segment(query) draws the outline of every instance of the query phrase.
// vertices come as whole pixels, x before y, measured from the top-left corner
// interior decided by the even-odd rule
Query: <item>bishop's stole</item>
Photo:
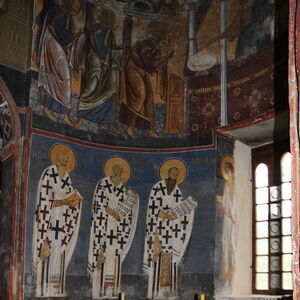
[[[164,179],[153,186],[150,193],[147,213],[146,234],[143,267],[148,275],[148,298],[159,298],[177,294],[178,267],[184,254],[190,238],[194,219],[194,211],[197,206],[196,200],[189,196],[185,201],[177,184],[168,196],[167,187]],[[172,216],[173,220],[169,220],[163,217],[162,212]]]
[[[70,260],[72,256],[77,239],[79,228],[81,213],[81,202],[74,207],[70,207],[66,205],[55,207],[53,205],[54,200],[63,200],[69,193],[73,192],[78,193],[74,189],[69,174],[66,172],[63,178],[60,178],[56,165],[52,165],[44,170],[39,182],[37,193],[37,203],[34,222],[33,245],[33,267],[36,278],[36,296],[58,296],[65,295],[65,285],[66,271]],[[46,246],[50,251],[50,256],[46,259],[42,261],[40,257],[42,249]]]
[[[139,199],[137,194],[130,190],[126,190],[125,186],[121,183],[117,186],[112,183],[110,177],[106,177],[98,182],[94,193],[92,209],[92,219],[88,260],[88,273],[92,280],[93,294],[93,298],[112,297],[117,297],[120,290],[121,269],[122,263],[132,243],[135,232],[138,214],[139,204]],[[107,209],[111,210],[110,214]]]

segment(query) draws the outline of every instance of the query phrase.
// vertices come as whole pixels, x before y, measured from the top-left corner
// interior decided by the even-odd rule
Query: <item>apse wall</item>
[[[164,161],[172,159],[183,161],[186,166],[186,175],[183,182],[179,185],[184,199],[190,195],[196,199],[198,205],[196,209],[191,232],[191,236],[178,271],[178,286],[180,299],[192,299],[196,293],[204,292],[207,296],[212,296],[214,292],[214,274],[215,262],[214,258],[215,248],[215,199],[216,149],[198,148],[190,150],[177,150],[159,151],[136,150],[103,146],[34,130],[32,138],[29,174],[29,187],[27,203],[27,216],[25,268],[26,278],[25,282],[27,299],[31,299],[35,295],[36,283],[32,271],[33,248],[33,227],[37,225],[35,221],[36,216],[35,212],[39,201],[38,184],[45,169],[51,165],[51,152],[55,145],[66,145],[72,149],[76,158],[76,166],[70,175],[74,188],[78,189],[84,199],[82,207],[78,238],[67,272],[66,290],[71,299],[90,299],[92,288],[87,276],[88,253],[91,222],[93,194],[98,181],[102,178],[106,177],[104,168],[108,159],[120,157],[128,161],[131,168],[131,177],[125,184],[126,188],[135,190],[139,196],[139,208],[136,232],[132,243],[123,264],[121,282],[121,291],[125,293],[127,299],[146,298],[148,281],[145,273],[142,268],[146,234],[147,207],[150,200],[149,196],[152,186],[161,180],[159,172]]]
[[[191,209],[193,202],[186,203],[195,214],[192,222],[171,227],[176,239],[179,235],[178,228],[187,235],[181,241],[182,264],[173,266],[172,274],[164,275],[163,284],[156,271],[152,290],[159,290],[170,284],[175,291],[176,281],[180,299],[192,299],[197,292],[211,297],[220,289],[230,295],[231,277],[222,277],[222,263],[224,217],[221,198],[225,190],[226,176],[220,170],[226,158],[233,168],[233,142],[225,138],[216,138],[214,131],[220,124],[221,85],[220,40],[227,39],[227,63],[228,125],[248,125],[262,117],[274,116],[274,111],[287,108],[286,73],[287,1],[259,0],[227,0],[227,31],[220,33],[221,9],[218,0],[190,1],[188,6],[182,0],[167,1],[91,1],[35,1],[3,1],[0,6],[3,29],[0,63],[1,88],[8,89],[17,110],[11,124],[20,131],[16,144],[8,152],[1,150],[1,161],[6,160],[10,152],[16,156],[14,188],[7,181],[12,169],[2,175],[7,190],[16,190],[11,202],[14,210],[11,223],[12,239],[19,242],[6,241],[7,235],[1,237],[1,242],[14,246],[1,289],[16,293],[29,299],[45,296],[45,285],[41,290],[36,287],[46,280],[46,285],[54,278],[67,278],[63,285],[71,299],[90,299],[95,289],[87,275],[88,251],[92,220],[92,204],[95,188],[100,179],[112,175],[105,172],[106,161],[122,161],[124,170],[129,166],[131,177],[125,184],[126,188],[135,190],[140,198],[135,235],[121,236],[119,241],[130,240],[123,265],[120,288],[128,299],[146,298],[149,276],[142,270],[145,241],[155,242],[146,236],[147,210],[151,189],[156,183],[169,177],[168,171],[160,172],[168,160],[169,171],[174,165],[185,179],[176,182],[185,199],[190,195],[197,200],[197,208]],[[71,169],[69,179],[84,199],[81,206],[80,222],[74,217],[75,224],[70,223],[70,210],[60,220],[68,220],[64,229],[53,223],[54,231],[48,226],[52,198],[45,207],[40,205],[51,183],[55,186],[56,173],[42,173],[49,167],[57,164],[59,155],[77,162]],[[57,274],[51,269],[54,265],[40,259],[37,271],[37,256],[33,245],[46,229],[58,236],[63,231],[79,236],[76,240],[70,234],[70,265]],[[62,296],[63,292],[50,291],[48,296]],[[163,257],[166,266],[174,260]],[[8,159],[4,165],[6,171],[11,165]],[[23,274],[24,261],[25,285],[20,279]],[[161,235],[169,236],[166,227]],[[53,250],[50,239],[46,244]],[[3,200],[9,194],[4,190]],[[163,251],[168,246],[167,237]]]

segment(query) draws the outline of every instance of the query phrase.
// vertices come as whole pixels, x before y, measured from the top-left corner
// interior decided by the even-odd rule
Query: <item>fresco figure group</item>
[[[88,259],[87,271],[91,282],[92,299],[116,299],[121,291],[121,284],[122,264],[132,244],[137,224],[139,211],[139,196],[134,190],[126,189],[125,184],[132,176],[132,170],[128,161],[120,157],[113,157],[107,160],[104,166],[105,177],[99,180],[94,191],[93,199],[83,199],[78,190],[74,189],[70,175],[76,165],[76,158],[72,149],[68,146],[61,144],[56,144],[51,149],[50,154],[51,166],[45,169],[40,178],[37,193],[36,215],[34,223],[33,242],[33,268],[36,280],[36,297],[66,297],[66,276],[69,263],[74,251],[79,231],[82,203],[86,201],[92,201],[91,222],[89,244],[87,253]],[[143,267],[148,276],[148,299],[161,299],[178,296],[177,284],[178,280],[178,270],[190,238],[193,225],[194,211],[197,206],[196,200],[190,196],[184,200],[179,186],[185,179],[187,172],[185,163],[179,159],[168,159],[160,165],[160,174],[161,180],[153,186],[150,192],[147,211],[146,230]]]
[[[164,87],[158,89],[166,91],[166,66],[175,53],[171,51],[166,55],[162,54],[160,45],[164,38],[154,40],[148,39],[138,40],[125,51],[124,36],[122,45],[117,45],[116,40],[117,17],[115,12],[101,1],[89,2],[78,0],[55,0],[53,1],[37,1],[42,8],[35,18],[35,24],[38,28],[35,38],[35,45],[33,55],[33,61],[38,73],[39,102],[42,107],[43,115],[54,121],[61,121],[74,128],[81,128],[83,122],[87,121],[106,126],[107,130],[118,135],[125,134],[131,138],[138,138],[133,128],[148,130],[148,135],[153,138],[159,137],[155,131],[154,124],[154,88],[150,81],[150,77],[160,72],[159,78],[163,78]],[[127,129],[120,129],[117,121],[123,124]]]

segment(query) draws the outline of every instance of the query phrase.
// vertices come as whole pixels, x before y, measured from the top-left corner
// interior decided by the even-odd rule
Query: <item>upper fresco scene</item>
[[[31,67],[33,71],[30,104],[33,108],[33,127],[103,144],[143,148],[174,148],[213,144],[212,128],[220,126],[220,103],[221,41],[227,42],[229,122],[242,121],[274,109],[273,75],[274,57],[274,40],[283,33],[276,30],[275,18],[277,6],[274,0],[228,0],[225,9],[226,19],[219,0],[186,1],[182,0],[88,1],[72,0],[35,0]],[[225,17],[227,25],[221,31],[221,22]]]

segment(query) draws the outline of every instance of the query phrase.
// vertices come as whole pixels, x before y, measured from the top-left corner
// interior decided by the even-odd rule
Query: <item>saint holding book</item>
[[[50,152],[50,158],[52,165],[44,170],[39,182],[37,194],[37,200],[36,217],[34,221],[33,248],[33,267],[36,279],[36,297],[62,297],[66,296],[65,291],[66,271],[74,250],[77,239],[80,222],[81,209],[83,198],[78,191],[74,189],[71,181],[70,174],[74,168],[76,163],[74,154],[71,148],[65,145],[59,144],[53,146]]]

